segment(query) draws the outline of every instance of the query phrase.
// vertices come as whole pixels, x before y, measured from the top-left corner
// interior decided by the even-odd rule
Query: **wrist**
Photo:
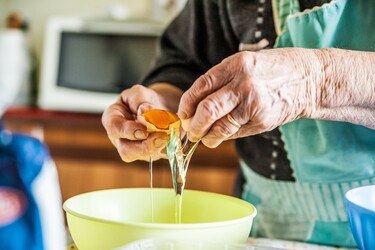
[[[365,52],[340,49],[330,49],[324,49],[314,50],[320,62],[320,66],[323,77],[322,81],[316,85],[319,94],[316,103],[315,110],[308,118],[347,121],[360,124],[358,117],[362,116],[367,112],[374,112],[375,102],[375,71],[373,66],[375,63],[375,53],[371,52]]]
[[[314,100],[312,100],[314,109],[309,115],[309,118],[322,119],[328,118],[332,110],[336,110],[341,107],[346,107],[351,105],[351,98],[354,93],[350,87],[350,83],[354,82],[352,70],[348,65],[347,58],[341,54],[345,51],[336,49],[316,49],[312,50],[317,59],[317,64],[316,71],[311,73],[321,77],[312,77],[313,81],[310,85],[314,87],[316,95]]]
[[[302,101],[298,101],[302,104],[300,109],[301,109],[300,117],[307,118],[313,118],[318,111],[322,108],[323,93],[331,78],[330,58],[325,55],[322,51],[313,49],[298,49],[296,52],[296,56],[299,67],[303,71],[299,74],[301,74],[302,84],[301,82],[300,94],[298,97]]]

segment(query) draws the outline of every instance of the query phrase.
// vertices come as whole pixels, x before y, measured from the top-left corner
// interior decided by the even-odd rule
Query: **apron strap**
[[[300,7],[299,2],[298,0],[272,0],[272,5],[274,21],[276,33],[279,36],[286,31],[287,27],[285,24],[288,16],[296,13],[300,11]]]

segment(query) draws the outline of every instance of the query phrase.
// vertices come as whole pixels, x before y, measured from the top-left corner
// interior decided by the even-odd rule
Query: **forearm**
[[[170,111],[177,112],[177,111],[181,96],[182,96],[183,92],[182,90],[175,86],[167,83],[155,83],[149,86],[149,87],[159,94],[161,100],[165,107]]]
[[[307,112],[309,118],[342,121],[358,124],[375,129],[375,52],[369,52],[352,51],[339,49],[323,49],[321,50],[316,50],[317,56],[321,64],[321,70],[324,76],[322,84],[317,86],[316,104],[312,112]]]

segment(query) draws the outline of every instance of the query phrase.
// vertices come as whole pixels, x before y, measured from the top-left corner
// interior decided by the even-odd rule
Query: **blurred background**
[[[38,95],[40,90],[43,60],[43,54],[46,45],[45,43],[48,21],[54,17],[74,17],[83,20],[94,20],[98,19],[117,22],[126,21],[133,18],[142,19],[148,19],[156,22],[167,23],[182,9],[186,1],[184,0],[139,0],[135,1],[127,0],[117,0],[113,1],[101,0],[92,1],[88,0],[68,0],[63,2],[55,0],[37,0],[33,1],[23,0],[0,0],[0,32],[12,28],[20,28],[24,33],[30,55],[30,67],[28,83],[23,83],[21,97],[17,98],[16,104],[36,104]],[[20,27],[9,27],[9,19],[15,16],[20,23]]]
[[[30,134],[45,142],[49,148],[58,170],[63,200],[80,193],[94,190],[121,187],[146,187],[150,186],[148,164],[145,162],[123,163],[116,150],[108,139],[100,120],[104,105],[87,113],[81,104],[71,105],[76,100],[83,102],[86,97],[95,105],[107,95],[116,99],[119,93],[103,93],[99,90],[92,91],[88,85],[79,90],[61,85],[60,79],[88,79],[94,81],[99,77],[88,77],[89,73],[97,73],[96,64],[86,67],[85,62],[98,62],[100,68],[107,67],[102,63],[114,59],[129,58],[137,65],[150,65],[150,57],[139,58],[141,53],[153,54],[154,44],[145,40],[158,38],[161,33],[160,27],[164,27],[179,13],[186,3],[186,0],[68,0],[64,1],[52,0],[0,0],[0,17],[2,34],[6,35],[8,30],[18,30],[27,42],[30,59],[29,75],[25,81],[17,102],[4,114],[4,125],[13,131]],[[189,169],[187,188],[204,190],[227,194],[231,194],[238,164],[232,142],[226,142],[213,151],[200,145],[193,156]],[[172,187],[170,168],[167,161],[157,161],[154,170],[154,187]],[[93,47],[93,51],[84,51],[73,37],[67,36],[68,45],[64,47],[63,37],[76,29],[75,25],[83,20],[85,25],[89,23],[99,38],[92,39],[87,35],[94,31],[78,27],[76,33],[84,38],[84,48]],[[64,103],[58,109],[41,106],[35,98],[43,92],[46,100],[54,102],[60,93],[66,93],[68,88],[68,95],[61,98]],[[81,68],[62,69],[62,57],[69,61],[70,55],[72,64],[82,59]],[[115,41],[116,45],[110,39],[106,39],[106,31],[110,36],[117,35],[123,40]],[[49,21],[56,16],[64,17],[55,24],[48,28]],[[99,54],[92,60],[90,55],[102,47],[104,52]],[[12,58],[14,54],[8,49],[3,58]],[[106,46],[95,47],[97,39]],[[130,72],[132,68],[127,69],[120,64],[121,71]],[[137,26],[130,20],[137,20],[144,26]],[[96,20],[106,21],[103,27],[98,21],[91,25]],[[129,54],[116,55],[119,50]],[[75,28],[68,28],[73,23]],[[118,50],[112,46],[120,46]],[[100,75],[105,80],[107,76]]]
[[[41,140],[48,148],[56,167],[58,175],[54,185],[58,186],[61,193],[62,202],[73,196],[86,192],[104,189],[138,187],[150,187],[150,170],[147,162],[124,163],[109,140],[101,122],[101,115],[105,107],[116,100],[120,91],[126,87],[136,82],[152,63],[153,58],[157,55],[157,44],[163,30],[184,7],[186,0],[55,0],[0,0],[0,82],[2,87],[0,95],[8,96],[15,89],[21,88],[13,105],[4,105],[7,109],[0,122],[8,131],[30,135]],[[186,188],[232,195],[238,164],[234,146],[229,140],[214,150],[199,145],[189,165]],[[154,163],[153,172],[153,187],[172,187],[172,182],[170,166],[166,160],[161,160]],[[41,190],[50,190],[50,184]],[[57,204],[62,213],[62,204]]]
[[[163,21],[168,21],[179,11],[184,4],[186,0],[136,0],[138,1],[130,0],[68,0],[64,1],[52,0],[0,0],[0,21],[1,27],[4,27],[6,17],[11,13],[17,12],[21,14],[29,24],[29,36],[33,49],[35,49],[37,57],[40,58],[43,43],[44,31],[46,25],[46,21],[53,16],[96,16],[110,15],[116,12],[126,12],[126,15],[134,17],[148,17],[152,16]]]

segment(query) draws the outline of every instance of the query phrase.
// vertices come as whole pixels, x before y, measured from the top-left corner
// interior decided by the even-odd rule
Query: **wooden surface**
[[[63,112],[54,112],[31,108],[13,108],[8,111],[4,117],[6,127],[15,132],[27,133],[44,140],[49,148],[58,170],[63,200],[80,193],[103,189],[129,187],[150,187],[149,163],[139,161],[131,163],[122,162],[116,150],[109,140],[100,120],[101,114],[86,114]],[[188,171],[186,188],[215,192],[225,194],[232,194],[236,170],[238,165],[233,142],[226,142],[215,149],[209,149],[200,144],[192,158]],[[154,163],[153,172],[153,187],[172,187],[170,167],[166,160],[160,160]]]

